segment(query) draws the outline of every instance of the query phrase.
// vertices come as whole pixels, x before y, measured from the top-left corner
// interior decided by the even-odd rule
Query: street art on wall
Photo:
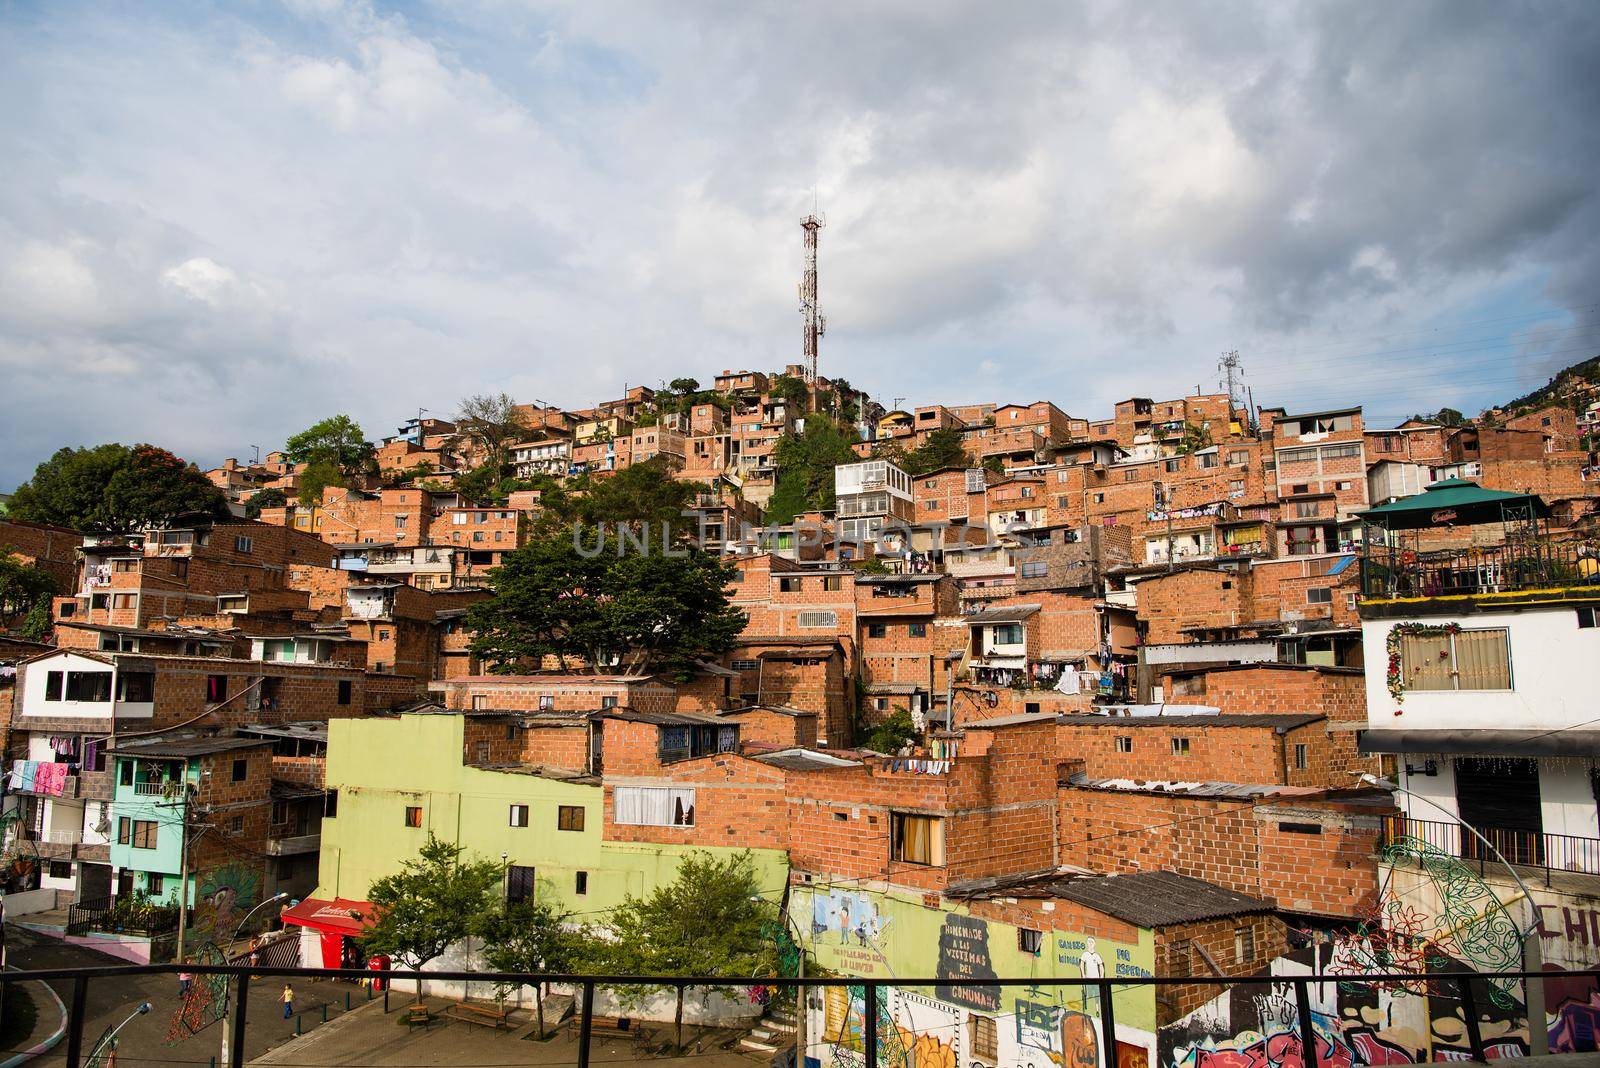
[[[987,921],[948,912],[940,931],[936,977],[963,980],[963,985],[942,985],[937,988],[939,998],[982,1011],[996,1012],[1000,1006],[1000,993],[998,987],[966,985],[970,981],[996,978],[989,950]]]

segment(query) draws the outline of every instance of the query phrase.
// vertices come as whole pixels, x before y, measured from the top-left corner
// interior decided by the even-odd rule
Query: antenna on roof
[[[818,233],[825,224],[825,218],[815,210],[815,195],[814,191],[814,212],[801,220],[804,237],[804,273],[800,289],[801,311],[803,318],[803,362],[809,382],[817,381],[819,339],[825,332],[825,317],[821,315],[818,299],[818,272],[817,267]]]

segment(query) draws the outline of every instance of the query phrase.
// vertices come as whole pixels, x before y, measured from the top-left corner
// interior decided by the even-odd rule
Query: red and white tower
[[[818,374],[819,339],[825,332],[825,318],[820,312],[818,297],[818,270],[817,266],[818,234],[826,221],[821,215],[814,213],[805,217],[801,222],[804,235],[805,268],[802,282],[799,289],[801,313],[803,317],[803,363],[810,381],[815,382]]]

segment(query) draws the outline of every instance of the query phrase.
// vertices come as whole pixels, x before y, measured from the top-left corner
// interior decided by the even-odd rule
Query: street
[[[126,1019],[145,1000],[153,1006],[150,1013],[136,1018],[119,1032],[118,1065],[209,1065],[220,1055],[221,1025],[216,1022],[175,1042],[168,1042],[180,1004],[176,977],[168,975],[94,980],[89,986],[83,1050],[85,1054],[106,1029]],[[9,964],[18,971],[115,965],[122,962],[87,948],[72,945],[10,924],[6,930]],[[246,1046],[247,1059],[257,1058],[295,1036],[295,1020],[284,1020],[278,999],[283,983],[262,980],[251,987]],[[295,983],[295,1007],[305,1031],[321,1025],[325,1005],[331,1020],[343,1013],[347,992],[352,1006],[364,1004],[368,993],[358,986],[301,980]],[[65,1064],[66,1037],[53,1051],[29,1063],[44,1066]],[[65,1004],[70,1006],[73,983],[68,979],[50,983]],[[36,997],[41,1017],[54,1016],[55,1008],[42,993]]]

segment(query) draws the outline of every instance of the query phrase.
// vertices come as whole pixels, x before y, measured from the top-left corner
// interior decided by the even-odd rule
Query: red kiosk
[[[356,951],[355,942],[373,924],[372,905],[366,901],[338,898],[332,900],[308,898],[281,913],[284,924],[293,924],[319,933],[321,968],[340,968],[361,965],[349,963]],[[389,960],[385,957],[374,957],[367,962],[367,967],[376,970],[388,970]]]

